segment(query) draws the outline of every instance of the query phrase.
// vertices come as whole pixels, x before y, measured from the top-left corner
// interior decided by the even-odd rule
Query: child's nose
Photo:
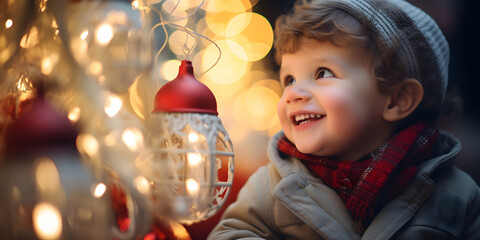
[[[308,100],[311,97],[310,92],[307,87],[303,84],[300,84],[298,83],[294,85],[287,89],[285,89],[285,94],[286,98],[285,98],[287,103],[291,103],[296,102]]]

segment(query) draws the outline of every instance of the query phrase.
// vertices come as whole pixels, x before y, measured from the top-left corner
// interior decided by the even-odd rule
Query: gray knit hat
[[[383,55],[382,49],[386,49],[393,44],[398,44],[397,53],[408,62],[406,72],[407,77],[415,78],[421,82],[425,90],[429,88],[437,89],[441,101],[445,96],[448,80],[449,50],[448,44],[443,34],[438,26],[430,16],[420,9],[403,0],[326,0],[321,2],[324,4],[334,3],[336,7],[345,11],[365,25],[369,26],[375,33],[374,42],[379,51]],[[425,83],[430,84],[425,87]]]

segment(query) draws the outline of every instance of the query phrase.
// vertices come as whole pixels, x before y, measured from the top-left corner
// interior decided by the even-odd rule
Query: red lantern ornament
[[[196,79],[193,74],[193,69],[191,61],[183,60],[179,68],[179,73],[175,79],[165,84],[157,93],[155,97],[153,113],[162,112],[196,113],[201,113],[218,115],[217,109],[217,105],[215,97],[211,90],[205,85]]]
[[[173,218],[183,224],[189,224],[209,218],[220,210],[228,196],[233,182],[234,160],[233,147],[228,135],[218,115],[216,99],[210,89],[194,77],[192,63],[187,60],[183,60],[179,68],[178,76],[173,80],[165,84],[156,94],[152,118],[155,122],[152,127],[151,135],[148,139],[155,165],[166,166],[161,169],[153,169],[157,174],[150,177],[155,189],[166,189],[167,194],[160,192],[154,193],[158,198],[169,196],[172,200],[172,206]]]

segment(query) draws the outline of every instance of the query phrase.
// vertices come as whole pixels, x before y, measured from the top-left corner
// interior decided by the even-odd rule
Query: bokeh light
[[[273,43],[273,30],[270,24],[266,18],[259,14],[250,12],[246,12],[238,15],[232,19],[228,24],[226,34],[228,38],[240,44],[246,53],[246,59],[241,55],[236,55],[247,61],[258,61],[266,56],[272,47]]]
[[[202,8],[206,10],[208,12],[219,12],[226,11],[232,13],[239,13],[244,12],[251,9],[252,5],[250,1],[248,0],[239,0],[231,1],[233,0],[228,1],[224,0],[208,0],[210,1],[206,1],[206,3]]]
[[[37,235],[40,239],[56,239],[60,237],[62,232],[62,217],[60,211],[57,207],[50,203],[45,202],[41,202],[34,207],[33,212],[33,218],[34,228]]]
[[[205,73],[206,77],[215,82],[221,84],[230,84],[236,81],[240,80],[247,70],[248,66],[248,62],[237,56],[240,55],[246,57],[244,51],[242,54],[242,46],[230,40],[221,40],[216,42],[219,47],[222,51],[221,53],[221,57],[217,64],[209,71]],[[201,68],[204,72],[214,65],[219,56],[218,49],[212,44],[207,47],[203,53],[202,60],[202,64]],[[230,50],[234,48],[234,51]]]
[[[164,62],[161,67],[160,71],[161,75],[165,80],[170,81],[176,78],[178,74],[179,67],[181,63],[181,61],[174,59],[173,60],[169,60]]]
[[[271,89],[264,87],[258,86],[256,87],[252,87],[244,91],[237,96],[233,105],[235,118],[237,122],[245,122],[252,130],[263,131],[268,130],[276,125],[278,121],[276,110],[276,106],[280,98],[278,94]]]
[[[188,13],[182,8],[185,8],[185,4],[181,3],[185,1],[177,1],[179,0],[174,1],[170,0],[171,1],[166,1],[162,4],[162,8],[163,12],[167,15],[167,21],[172,22],[176,24],[181,26],[185,26],[187,24],[188,20]]]
[[[13,25],[13,20],[11,19],[7,19],[5,23],[5,28],[7,29],[12,27]]]

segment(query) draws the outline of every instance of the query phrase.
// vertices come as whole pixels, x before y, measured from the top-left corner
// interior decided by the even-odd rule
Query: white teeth
[[[296,122],[298,122],[306,119],[315,118],[322,118],[322,115],[318,114],[299,114],[301,115],[296,115],[294,118]]]

